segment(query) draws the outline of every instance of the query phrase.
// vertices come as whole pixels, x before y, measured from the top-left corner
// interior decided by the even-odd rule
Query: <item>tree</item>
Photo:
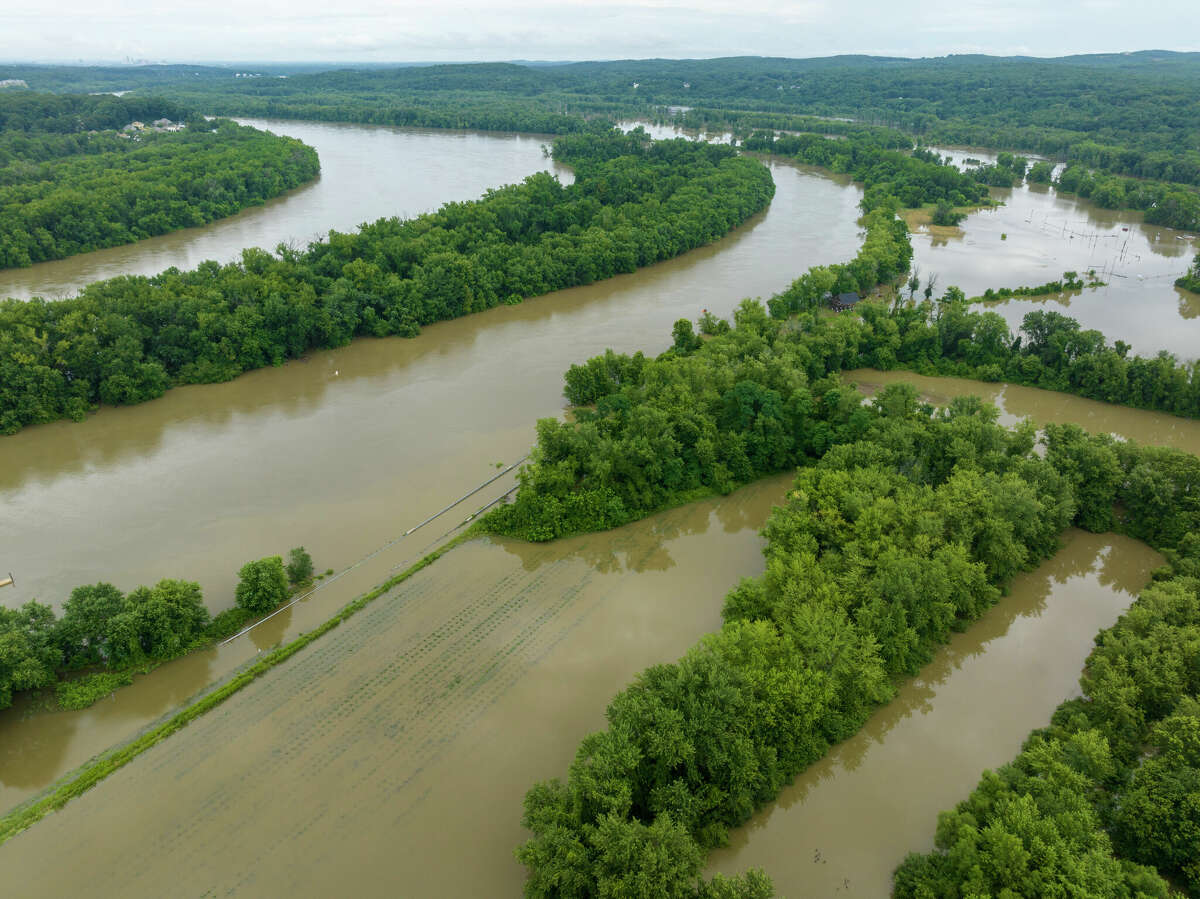
[[[240,580],[235,592],[235,600],[238,606],[254,614],[258,614],[268,611],[283,602],[288,597],[288,583],[281,556],[272,556],[255,561],[247,562],[239,571]]]
[[[110,656],[109,645],[112,619],[122,611],[124,606],[124,597],[120,590],[108,583],[99,583],[75,588],[63,608],[63,616],[59,626],[59,642],[67,664],[97,664]]]
[[[302,584],[310,581],[314,571],[312,558],[303,546],[293,548],[289,552],[289,560],[286,567],[287,580],[292,584]]]

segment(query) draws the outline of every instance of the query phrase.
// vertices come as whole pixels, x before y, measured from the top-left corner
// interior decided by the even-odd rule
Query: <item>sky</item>
[[[981,0],[923,0],[909,4],[883,0],[561,0],[413,2],[409,0],[209,0],[0,0],[0,61],[108,62],[331,61],[393,62],[610,59],[659,57],[696,58],[736,55],[807,57],[854,53],[915,57],[965,53],[1046,56],[1145,49],[1200,50],[1200,13],[1195,0]]]

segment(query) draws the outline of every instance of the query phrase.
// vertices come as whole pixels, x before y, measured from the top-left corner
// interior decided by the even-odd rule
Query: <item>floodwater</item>
[[[538,545],[502,540],[468,542],[375,602],[313,645],[0,849],[6,889],[19,896],[116,895],[128,898],[179,895],[182,881],[188,895],[518,896],[525,873],[511,853],[524,837],[519,818],[523,794],[535,781],[564,773],[582,737],[604,725],[603,708],[643,667],[679,656],[703,634],[719,627],[722,596],[739,577],[762,571],[760,528],[791,482],[785,475],[761,481],[731,495],[671,510],[618,530]]]
[[[1046,724],[1058,703],[1078,692],[1077,681],[1096,632],[1113,624],[1163,559],[1143,544],[1117,535],[1095,535],[1073,529],[1067,533],[1063,550],[1034,571],[1016,577],[1010,594],[965,633],[954,635],[950,643],[852,738],[837,746],[732,835],[730,845],[709,855],[709,872],[733,873],[757,866],[771,876],[780,896],[862,897],[873,899],[890,894],[892,873],[909,852],[931,851],[938,812],[952,807],[973,789],[984,769],[998,767],[1015,757],[1029,731]]]
[[[1002,383],[988,383],[967,379],[926,376],[904,371],[883,371],[872,369],[860,369],[842,373],[844,381],[856,384],[861,392],[871,395],[888,384],[903,382],[913,384],[925,400],[936,406],[944,406],[955,396],[974,395],[998,407],[1002,424],[1009,426],[1026,417],[1040,427],[1048,423],[1074,423],[1093,433],[1107,433],[1144,444],[1167,446],[1200,456],[1200,421],[1182,418],[1085,399],[1067,394]]]
[[[177,891],[181,870],[198,892],[331,894],[349,882],[360,892],[411,895],[516,895],[523,877],[510,852],[521,839],[520,798],[534,780],[563,775],[583,734],[602,725],[606,702],[641,668],[676,656],[719,623],[720,599],[739,577],[761,571],[759,528],[787,483],[782,477],[616,531],[538,547],[497,540],[467,544],[0,851],[14,893],[160,895]],[[303,543],[321,569],[343,570],[379,547],[381,552],[244,638],[169,664],[82,712],[46,714],[22,704],[0,715],[0,807],[11,807],[108,747],[127,739],[265,649],[315,626],[341,605],[412,560],[465,515],[510,487],[506,477],[410,538],[401,534],[528,451],[536,418],[561,414],[563,370],[602,349],[661,351],[675,320],[708,309],[727,316],[743,296],[770,296],[811,264],[850,258],[858,248],[857,187],[771,160],[778,191],[770,208],[717,244],[639,272],[430,327],[417,339],[366,340],[225,384],[181,388],[154,402],[36,428],[0,440],[0,568],[18,579],[0,598],[10,607],[35,597],[58,607],[73,586],[107,579],[125,590],[169,576],[199,580],[214,612],[229,606],[240,564]],[[268,214],[342,177],[338,160],[353,168],[344,190],[328,193],[325,226],[344,227],[391,212],[418,212],[545,167],[538,139],[287,123],[277,127],[318,147],[324,165],[320,183],[235,218],[260,222],[221,250],[119,265],[144,272],[309,233],[293,216]],[[1096,628],[1110,622],[1149,569],[1142,548],[1118,541],[1102,561],[1130,590],[1103,601],[1105,621],[1057,616],[1058,582],[1039,601],[1008,597],[979,627],[999,615],[1073,674],[1061,682],[1016,669],[1007,696],[1042,696],[1051,707],[1067,694]],[[892,378],[912,380],[932,399],[964,392],[991,396],[1012,416],[1078,421],[1089,428],[1200,451],[1200,424],[1038,391],[893,373],[855,372],[864,389]],[[983,767],[1008,758],[1029,728],[1046,719],[1041,705],[1031,721],[1004,718],[1003,753],[961,754],[946,806],[965,793]],[[395,140],[395,171],[432,199],[378,209],[380,145]],[[59,277],[67,292],[89,277],[83,256]],[[912,849],[928,845],[936,815],[923,813]],[[979,640],[982,659],[1007,642]],[[515,157],[508,177],[496,166],[506,152]],[[939,689],[926,702],[932,715],[944,703]],[[151,240],[119,251],[158,252]],[[1040,618],[1020,611],[1045,602]],[[352,193],[350,181],[377,179]],[[880,834],[881,855],[895,848]]]
[[[126,590],[170,576],[198,581],[213,612],[232,606],[237,569],[246,561],[305,545],[319,569],[343,569],[497,473],[495,463],[517,461],[533,443],[536,419],[562,413],[562,372],[603,349],[661,351],[669,345],[673,321],[696,318],[704,307],[727,316],[744,296],[768,296],[786,287],[796,272],[826,259],[852,257],[861,239],[855,220],[858,189],[782,163],[771,166],[778,189],[773,205],[717,244],[632,274],[431,326],[415,339],[365,340],[222,384],[184,387],[148,404],[102,410],[83,423],[59,422],[0,439],[0,566],[13,572],[17,584],[0,592],[0,601],[11,607],[35,597],[58,608],[74,586],[104,580]],[[511,486],[509,477],[321,591],[249,638],[166,666],[97,706],[77,713],[34,714],[24,704],[0,715],[0,806],[8,807],[152,721],[271,642],[304,631],[385,577],[453,523]],[[408,170],[433,183],[429,194],[446,196],[465,174],[450,164],[450,155],[493,137],[389,130],[285,124],[279,130],[303,136],[321,152],[324,182],[338,177],[336,160],[359,149],[364,167],[374,163],[373,141],[387,137],[408,147]],[[470,151],[461,162],[475,180],[499,182],[486,152]],[[381,210],[350,208],[339,212],[342,221],[368,218]],[[497,154],[514,143],[504,136],[494,138]]]
[[[1063,295],[1002,301],[983,305],[1003,315],[1015,332],[1026,314],[1036,309],[1055,310],[1078,320],[1083,328],[1100,330],[1112,342],[1121,338],[1139,354],[1151,356],[1164,349],[1187,361],[1200,356],[1200,296],[1174,287],[1174,281],[1186,271],[1200,247],[1200,241],[1185,239],[1186,232],[1145,224],[1138,211],[1102,209],[1072,194],[1060,194],[1048,185],[1027,184],[1011,189],[991,189],[992,196],[1004,205],[972,212],[958,228],[922,226],[913,232],[914,262],[924,281],[936,274],[938,295],[949,285],[958,285],[969,297],[982,295],[987,288],[1035,286],[1060,279],[1064,271],[1095,272],[1108,286]],[[993,162],[994,156],[974,151],[950,151],[957,162],[967,155]]]
[[[0,271],[0,297],[59,297],[71,295],[92,281],[128,274],[151,275],[173,266],[186,270],[205,260],[232,261],[247,247],[275,248],[280,243],[302,246],[334,229],[345,232],[382,217],[409,217],[432,211],[447,202],[477,199],[487,189],[516,182],[537,171],[549,170],[567,184],[573,179],[570,169],[544,156],[542,147],[554,138],[536,135],[420,130],[257,119],[236,119],[243,124],[300,139],[318,151],[322,170],[316,180],[274,199],[207,226],[182,230],[131,244],[18,269]]]

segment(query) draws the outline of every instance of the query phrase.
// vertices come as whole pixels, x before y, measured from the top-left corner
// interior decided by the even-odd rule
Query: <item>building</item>
[[[830,306],[835,312],[841,312],[852,308],[859,302],[860,298],[859,294],[852,292],[844,292],[831,297]]]

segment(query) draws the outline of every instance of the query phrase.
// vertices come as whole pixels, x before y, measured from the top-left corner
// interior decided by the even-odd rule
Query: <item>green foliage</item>
[[[315,151],[295,139],[277,136],[228,121],[207,122],[164,100],[0,92],[0,268],[20,266],[126,243],[222,218],[311,180],[320,169]],[[137,119],[149,123],[160,117],[192,120],[182,132],[119,130]]]
[[[260,614],[272,610],[288,598],[288,579],[280,556],[273,556],[254,561],[248,562],[239,570],[239,582],[235,591],[235,599],[237,606],[253,614]]]
[[[603,278],[682,253],[722,236],[766,204],[775,190],[767,169],[755,160],[737,157],[731,149],[675,140],[649,144],[641,137],[613,133],[558,141],[554,153],[575,166],[577,179],[567,188],[545,172],[489,193],[476,203],[450,203],[438,212],[407,221],[382,219],[353,234],[333,233],[302,251],[245,250],[241,261],[222,266],[210,261],[187,273],[172,269],[152,278],[126,277],[89,285],[79,297],[61,301],[0,302],[0,434],[61,417],[81,418],[97,404],[130,404],[157,397],[174,384],[226,381],[242,372],[294,358],[314,348],[341,346],[357,335],[416,335],[421,325],[493,307],[513,296],[526,297]]]
[[[1123,897],[1167,897],[1170,891],[1160,872],[1195,895],[1200,889],[1197,847],[1200,843],[1200,713],[1200,581],[1192,575],[1200,558],[1200,534],[1190,533],[1169,556],[1174,562],[1114,626],[1100,633],[1081,680],[1083,697],[1062,703],[1048,728],[1033,734],[1016,760],[995,772],[987,772],[970,797],[939,818],[935,852],[910,856],[894,875],[897,899],[937,897],[1081,895]],[[1055,444],[1074,443],[1076,456],[1084,437],[1078,430],[1065,429],[1055,437]],[[1093,447],[1106,445],[1092,436]]]
[[[1195,257],[1192,265],[1185,275],[1175,281],[1175,286],[1189,290],[1196,293],[1200,293],[1200,252]]]
[[[0,608],[0,709],[11,705],[14,691],[34,689],[50,685],[55,679],[55,670],[62,662],[62,653],[55,641],[56,622],[53,612],[48,606],[31,601],[17,609]]]
[[[825,455],[801,469],[787,503],[774,511],[767,526],[766,575],[744,582],[727,597],[722,630],[706,637],[677,663],[649,668],[608,707],[608,729],[584,739],[565,783],[538,784],[527,795],[524,824],[534,835],[517,853],[530,870],[527,896],[609,895],[615,844],[629,896],[649,882],[660,895],[689,895],[704,851],[715,846],[799,772],[857,729],[892,694],[891,677],[915,672],[943,642],[993,604],[1006,580],[1054,552],[1075,511],[1070,483],[1035,452],[1032,427],[1007,430],[996,423],[997,410],[966,399],[939,413],[919,403],[911,387],[889,387],[869,406],[829,377],[809,389],[803,366],[824,373],[814,342],[780,333],[755,303],[739,309],[738,326],[685,357],[670,351],[646,367],[642,384],[612,393],[576,429],[540,422],[537,460],[512,507],[569,509],[580,492],[605,490],[618,497],[637,497],[636,488],[670,469],[686,470],[705,458],[695,447],[706,434],[739,434],[744,454],[772,409],[818,409],[780,429],[797,445],[820,445]],[[628,422],[643,412],[675,440],[618,468],[631,452],[611,436],[591,438],[606,405]],[[572,431],[581,435],[580,448],[606,456],[580,477],[580,454],[560,458]],[[693,417],[695,442],[689,446],[678,423],[705,407],[698,397],[710,398],[711,431]],[[779,391],[791,370],[791,393]],[[676,855],[668,865],[658,847]]]
[[[78,710],[92,705],[121,687],[131,684],[133,680],[133,673],[129,670],[115,672],[97,672],[75,679],[60,681],[55,688],[58,705],[65,710]]]
[[[290,584],[297,585],[308,583],[312,580],[314,569],[311,556],[302,546],[293,548],[289,551],[286,569],[287,579]]]

